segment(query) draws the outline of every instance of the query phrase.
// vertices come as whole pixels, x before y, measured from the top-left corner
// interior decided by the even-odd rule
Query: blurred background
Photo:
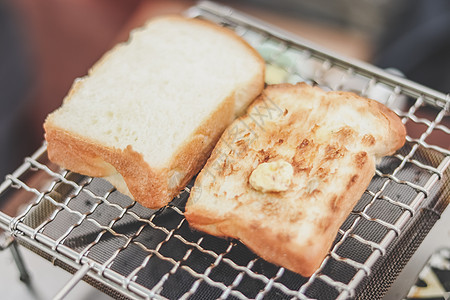
[[[47,114],[59,106],[75,78],[85,75],[90,66],[117,42],[126,40],[130,29],[140,25],[149,17],[166,13],[178,13],[193,5],[195,1],[129,0],[125,1],[117,0],[0,0],[0,123],[0,174],[1,178],[20,164],[24,156],[28,155],[41,145],[43,138],[42,124]],[[222,1],[227,4],[292,32],[343,55],[369,62],[384,68],[397,68],[409,78],[446,93],[449,91],[450,75],[450,2],[443,0],[398,0],[394,1],[380,0],[369,1],[365,0],[310,1],[304,0],[248,0],[244,1]]]
[[[25,156],[29,155],[41,145],[43,140],[42,125],[47,114],[60,106],[74,79],[85,75],[90,67],[109,49],[116,43],[127,39],[129,30],[140,25],[149,17],[169,13],[179,13],[196,3],[189,0],[63,0],[0,0],[0,183],[6,174],[19,166]],[[225,4],[299,35],[317,44],[343,55],[372,63],[383,68],[396,68],[408,78],[445,93],[450,92],[450,2],[446,0],[313,0],[248,0],[243,1],[220,1]],[[18,281],[16,277],[12,278],[7,274],[0,281],[6,283],[10,280],[12,286]],[[60,273],[53,273],[64,281],[70,278]],[[441,144],[448,149],[450,141],[443,140]],[[56,280],[54,276],[45,280],[50,284]],[[15,268],[8,257],[2,260]],[[1,270],[6,268],[0,257]],[[48,265],[37,263],[37,269]],[[81,299],[77,293],[74,299]],[[94,294],[87,294],[87,300]]]

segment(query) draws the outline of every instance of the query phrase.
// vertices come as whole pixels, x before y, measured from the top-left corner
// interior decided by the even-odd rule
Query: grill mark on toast
[[[355,155],[355,163],[357,167],[357,168],[362,169],[364,165],[368,162],[368,156],[367,152],[361,151]]]
[[[352,128],[348,126],[344,126],[337,131],[336,134],[337,139],[342,143],[349,143],[354,141],[356,134],[356,133]]]
[[[373,135],[369,134],[365,134],[363,137],[362,141],[363,145],[368,146],[374,146],[376,142],[376,141]]]
[[[346,151],[345,150],[343,147],[341,147],[334,145],[328,144],[327,146],[326,144],[324,159],[323,159],[325,162],[330,160],[334,160],[343,157]]]
[[[292,160],[292,164],[295,173],[304,172],[306,171],[308,174],[312,169],[312,162],[316,153],[313,151],[314,145],[313,141],[306,138],[296,147],[296,150],[294,156]]]
[[[359,176],[355,174],[355,175],[352,176],[348,182],[346,186],[346,189],[349,190],[357,181]]]

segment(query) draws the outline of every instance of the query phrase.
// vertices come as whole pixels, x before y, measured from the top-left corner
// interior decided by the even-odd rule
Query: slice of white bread
[[[246,115],[234,121],[222,136],[207,163],[197,178],[186,206],[185,216],[192,227],[214,235],[239,239],[262,258],[306,276],[312,275],[327,254],[340,227],[369,184],[374,174],[376,161],[383,156],[392,154],[405,143],[405,129],[399,117],[380,103],[348,92],[325,92],[319,88],[300,83],[296,85],[285,84],[268,86],[249,108]]]
[[[202,167],[221,134],[237,115],[243,113],[250,102],[261,93],[264,86],[264,62],[257,52],[232,31],[206,21],[175,16],[165,16],[150,21],[143,27],[132,31],[128,42],[117,45],[93,66],[86,77],[75,81],[62,106],[47,117],[44,126],[50,160],[65,168],[86,175],[106,178],[122,192],[130,196],[143,205],[152,208],[161,207],[168,203]]]

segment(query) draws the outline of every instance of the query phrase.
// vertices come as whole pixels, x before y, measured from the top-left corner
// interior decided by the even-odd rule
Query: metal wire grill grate
[[[385,158],[378,164],[376,174],[367,190],[340,229],[331,251],[312,278],[304,278],[290,271],[271,264],[256,256],[238,241],[222,239],[191,230],[183,215],[184,207],[192,182],[167,206],[159,210],[146,209],[118,192],[108,183],[100,179],[87,177],[60,169],[47,160],[45,145],[34,154],[0,186],[0,202],[20,198],[25,204],[20,214],[13,215],[0,211],[0,227],[16,235],[17,239],[42,251],[76,269],[86,266],[86,275],[129,297],[139,299],[155,298],[160,299],[262,299],[283,298],[306,299],[342,299],[356,296],[364,287],[364,280],[377,272],[377,263],[390,254],[398,238],[404,234],[415,220],[419,210],[433,206],[449,188],[448,179],[450,150],[429,141],[437,134],[449,138],[449,97],[381,71],[370,66],[347,61],[280,32],[275,32],[265,25],[248,17],[211,3],[203,3],[187,12],[190,16],[206,18],[233,29],[259,51],[267,62],[267,83],[307,81],[331,89],[347,90],[378,100],[393,109],[402,119],[406,126],[418,128],[416,135],[408,135],[406,145],[393,156]]]

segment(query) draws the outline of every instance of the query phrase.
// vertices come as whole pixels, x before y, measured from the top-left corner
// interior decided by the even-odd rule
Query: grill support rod
[[[64,286],[53,299],[54,300],[59,300],[63,299],[82,279],[91,269],[92,267],[88,264],[84,264]]]
[[[20,275],[20,280],[26,284],[27,285],[29,285],[31,281],[30,280],[29,272],[25,266],[25,264],[22,256],[19,250],[18,245],[16,241],[12,241],[12,242],[9,246],[10,249],[15,262],[19,271]]]

